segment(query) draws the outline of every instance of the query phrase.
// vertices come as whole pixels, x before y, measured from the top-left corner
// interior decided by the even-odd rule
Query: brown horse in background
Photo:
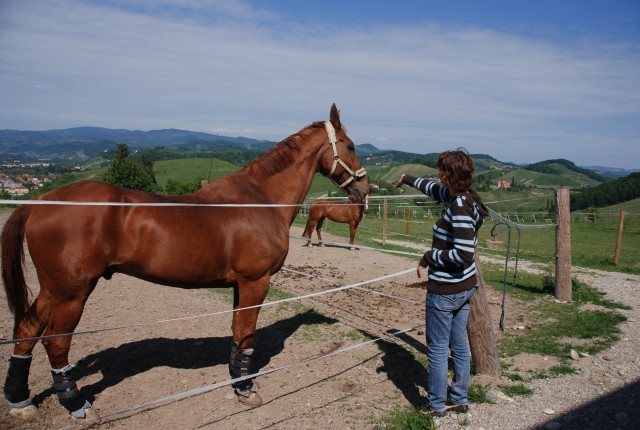
[[[308,238],[308,242],[305,246],[311,247],[311,238],[314,226],[318,235],[319,246],[324,246],[321,231],[326,217],[333,221],[349,224],[350,234],[349,244],[351,250],[355,250],[354,243],[356,230],[364,214],[368,210],[369,200],[369,194],[367,194],[364,203],[356,203],[349,201],[339,201],[327,199],[318,199],[311,204],[309,209],[308,218],[305,229],[302,236]]]
[[[91,404],[77,387],[68,358],[72,336],[56,336],[73,333],[80,319],[86,302],[101,278],[109,279],[116,271],[155,283],[187,289],[221,287],[234,287],[234,310],[232,324],[233,338],[229,368],[239,400],[253,407],[262,403],[253,380],[249,379],[252,348],[259,310],[268,292],[271,276],[282,268],[289,249],[289,230],[317,172],[324,174],[346,190],[352,200],[362,202],[367,192],[366,173],[355,153],[354,145],[340,122],[339,112],[334,103],[328,121],[314,123],[282,141],[240,171],[216,181],[191,194],[180,196],[161,195],[122,188],[99,182],[85,181],[59,188],[41,196],[40,200],[73,202],[77,204],[24,205],[13,212],[2,232],[2,274],[9,307],[15,318],[14,339],[23,341],[15,343],[4,388],[5,397],[13,409],[34,408],[27,384],[32,352],[39,336],[55,336],[42,339],[51,365],[55,390],[60,402],[74,417],[83,418],[92,413]],[[31,304],[23,270],[25,238],[40,284],[40,292]]]

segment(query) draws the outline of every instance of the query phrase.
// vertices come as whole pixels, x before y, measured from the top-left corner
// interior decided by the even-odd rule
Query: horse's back
[[[340,201],[324,199],[319,199],[312,203],[309,210],[309,216],[315,219],[328,218],[335,222],[350,223],[355,221],[359,221],[361,211],[358,205],[356,205],[350,201]]]
[[[117,201],[125,189],[103,182],[90,180],[86,180],[66,185],[52,190],[40,196],[35,200],[66,201],[94,201],[98,202],[113,201]]]

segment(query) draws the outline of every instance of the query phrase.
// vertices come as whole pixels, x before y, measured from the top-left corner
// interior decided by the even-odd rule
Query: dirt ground
[[[276,370],[258,378],[263,406],[252,409],[240,404],[227,386],[231,315],[221,312],[230,310],[230,296],[203,290],[184,290],[156,285],[117,273],[111,280],[101,280],[88,303],[77,332],[102,331],[75,335],[70,358],[76,366],[79,387],[93,400],[95,409],[104,420],[93,428],[114,429],[374,429],[379,418],[396,408],[421,403],[427,375],[422,364],[424,349],[424,288],[411,270],[406,274],[299,301],[268,306],[261,311],[255,345],[254,371]],[[350,250],[332,246],[306,248],[300,238],[302,228],[293,227],[289,254],[283,270],[272,278],[272,287],[297,296],[395,274],[415,267],[417,259],[366,250]],[[62,429],[78,425],[59,404],[55,395],[44,348],[40,344],[35,348],[29,386],[39,412],[29,419],[10,417],[6,402],[0,402],[0,429]],[[0,300],[0,340],[11,339],[13,322],[2,290]],[[488,296],[495,333],[499,336],[501,294],[489,291]],[[523,324],[523,311],[517,303],[508,302],[506,309],[509,320]],[[0,349],[0,377],[4,380],[12,347],[4,344]],[[524,357],[520,360],[536,370],[550,365],[538,357]],[[36,291],[37,283],[31,263],[27,256],[28,284]],[[0,212],[0,225],[4,224],[8,210]],[[395,337],[388,333],[415,328]],[[184,399],[163,399],[184,394]]]

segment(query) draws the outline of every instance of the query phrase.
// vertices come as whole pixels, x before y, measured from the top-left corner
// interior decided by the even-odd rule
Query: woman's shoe
[[[419,410],[423,413],[427,415],[429,415],[435,418],[438,418],[446,416],[446,414],[447,410],[439,411],[432,410],[428,405],[424,404],[423,404],[419,406]]]
[[[445,404],[445,406],[447,411],[451,411],[457,413],[467,413],[469,410],[469,406],[465,404],[464,405],[460,404],[455,404],[449,401],[448,400]]]

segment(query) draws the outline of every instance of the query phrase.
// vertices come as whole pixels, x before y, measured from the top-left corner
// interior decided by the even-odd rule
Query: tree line
[[[581,210],[591,208],[599,208],[629,201],[640,197],[640,172],[635,172],[625,177],[617,179],[611,182],[605,183],[592,188],[586,188],[571,194],[570,199],[571,210]]]

